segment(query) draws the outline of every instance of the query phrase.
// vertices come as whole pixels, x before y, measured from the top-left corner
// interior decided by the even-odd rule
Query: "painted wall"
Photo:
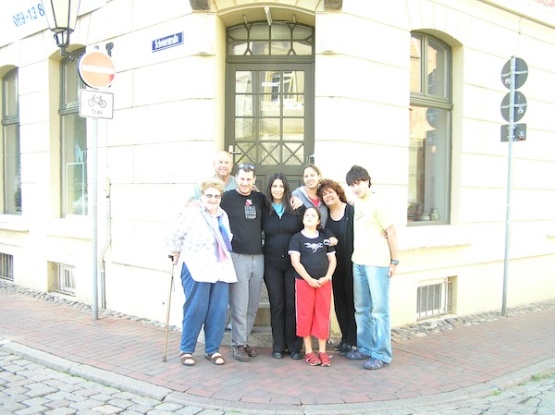
[[[344,0],[342,11],[326,12],[322,1],[276,1],[269,3],[277,16],[294,14],[299,21],[316,26],[315,93],[316,162],[328,177],[341,181],[352,163],[368,167],[376,190],[386,194],[398,219],[401,264],[391,286],[393,325],[415,322],[417,286],[448,276],[454,280],[454,313],[463,314],[500,309],[503,290],[508,144],[499,142],[500,102],[506,91],[499,78],[503,64],[513,55],[525,59],[531,73],[521,90],[527,97],[528,140],[513,145],[512,215],[508,277],[508,306],[554,298],[555,232],[555,127],[550,116],[555,112],[555,62],[545,56],[555,56],[555,19],[552,7],[536,2],[392,0],[373,7],[373,2]],[[225,26],[242,23],[244,14],[249,21],[265,18],[258,2],[215,0],[210,13],[194,12],[185,0],[162,0],[156,3],[128,0],[111,0],[80,17],[71,43],[104,49],[106,42],[114,42],[113,58],[117,73],[112,87],[115,109],[113,120],[98,120],[99,253],[106,247],[106,308],[163,321],[171,267],[163,240],[172,219],[197,182],[212,174],[211,157],[223,147],[225,115]],[[49,32],[41,27],[0,47],[0,76],[15,66],[19,68],[20,108],[23,187],[23,216],[0,215],[0,252],[14,256],[15,284],[43,290],[49,287],[49,261],[76,266],[77,300],[92,303],[91,236],[95,227],[88,218],[58,219],[59,181],[57,177],[59,54]],[[409,66],[410,32],[416,30],[430,32],[452,46],[454,96],[451,189],[451,225],[407,226]],[[151,41],[183,31],[184,44],[153,53]],[[183,297],[177,274],[170,321],[179,325]],[[88,134],[94,134],[93,121],[88,120]]]

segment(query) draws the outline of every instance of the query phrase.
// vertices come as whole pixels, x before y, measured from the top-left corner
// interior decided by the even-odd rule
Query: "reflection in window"
[[[19,126],[18,83],[18,70],[14,69],[4,76],[2,80],[2,110],[3,178],[3,213],[8,214],[21,214],[22,210],[21,179],[21,168],[20,145]]]
[[[86,119],[79,117],[79,106],[78,99],[79,89],[85,88],[78,76],[77,65],[77,59],[66,59],[62,61],[61,76],[62,93],[60,110],[61,120],[61,184],[62,216],[66,217],[72,215],[87,215],[88,209],[87,184],[87,152]]]
[[[411,45],[411,97],[410,120],[409,171],[409,188],[407,218],[409,223],[449,222],[449,213],[451,130],[450,121],[452,108],[450,84],[451,75],[450,62],[450,49],[440,41],[424,34],[413,34]]]

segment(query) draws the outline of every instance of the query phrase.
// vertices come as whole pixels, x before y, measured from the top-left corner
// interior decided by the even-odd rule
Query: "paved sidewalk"
[[[0,349],[59,370],[143,396],[197,407],[246,413],[305,414],[389,413],[483,396],[528,380],[534,374],[555,372],[555,306],[482,324],[463,327],[394,344],[394,361],[390,367],[374,372],[362,369],[362,362],[353,362],[335,355],[330,368],[310,367],[303,361],[294,361],[288,358],[278,360],[271,358],[269,349],[259,350],[259,356],[248,363],[239,363],[231,358],[229,346],[221,347],[228,363],[218,368],[203,358],[203,345],[198,346],[196,356],[197,364],[193,367],[182,367],[178,358],[179,331],[169,331],[168,362],[162,362],[164,330],[152,325],[113,316],[102,315],[95,321],[90,314],[69,306],[50,302],[11,292],[0,290]]]

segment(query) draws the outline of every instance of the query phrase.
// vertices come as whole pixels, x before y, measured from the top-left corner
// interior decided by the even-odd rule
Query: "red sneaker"
[[[320,359],[312,352],[305,354],[305,360],[309,365],[314,366],[320,365],[321,363]]]
[[[319,357],[321,364],[322,367],[327,367],[331,366],[331,364],[330,355],[326,353],[322,352],[320,352],[319,355]]]

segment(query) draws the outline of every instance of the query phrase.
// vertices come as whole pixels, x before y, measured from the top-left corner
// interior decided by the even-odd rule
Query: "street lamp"
[[[66,49],[70,43],[70,35],[75,29],[80,4],[80,0],[42,0],[47,20],[51,31],[54,32],[54,38],[58,47],[60,48],[62,57],[67,55]]]

